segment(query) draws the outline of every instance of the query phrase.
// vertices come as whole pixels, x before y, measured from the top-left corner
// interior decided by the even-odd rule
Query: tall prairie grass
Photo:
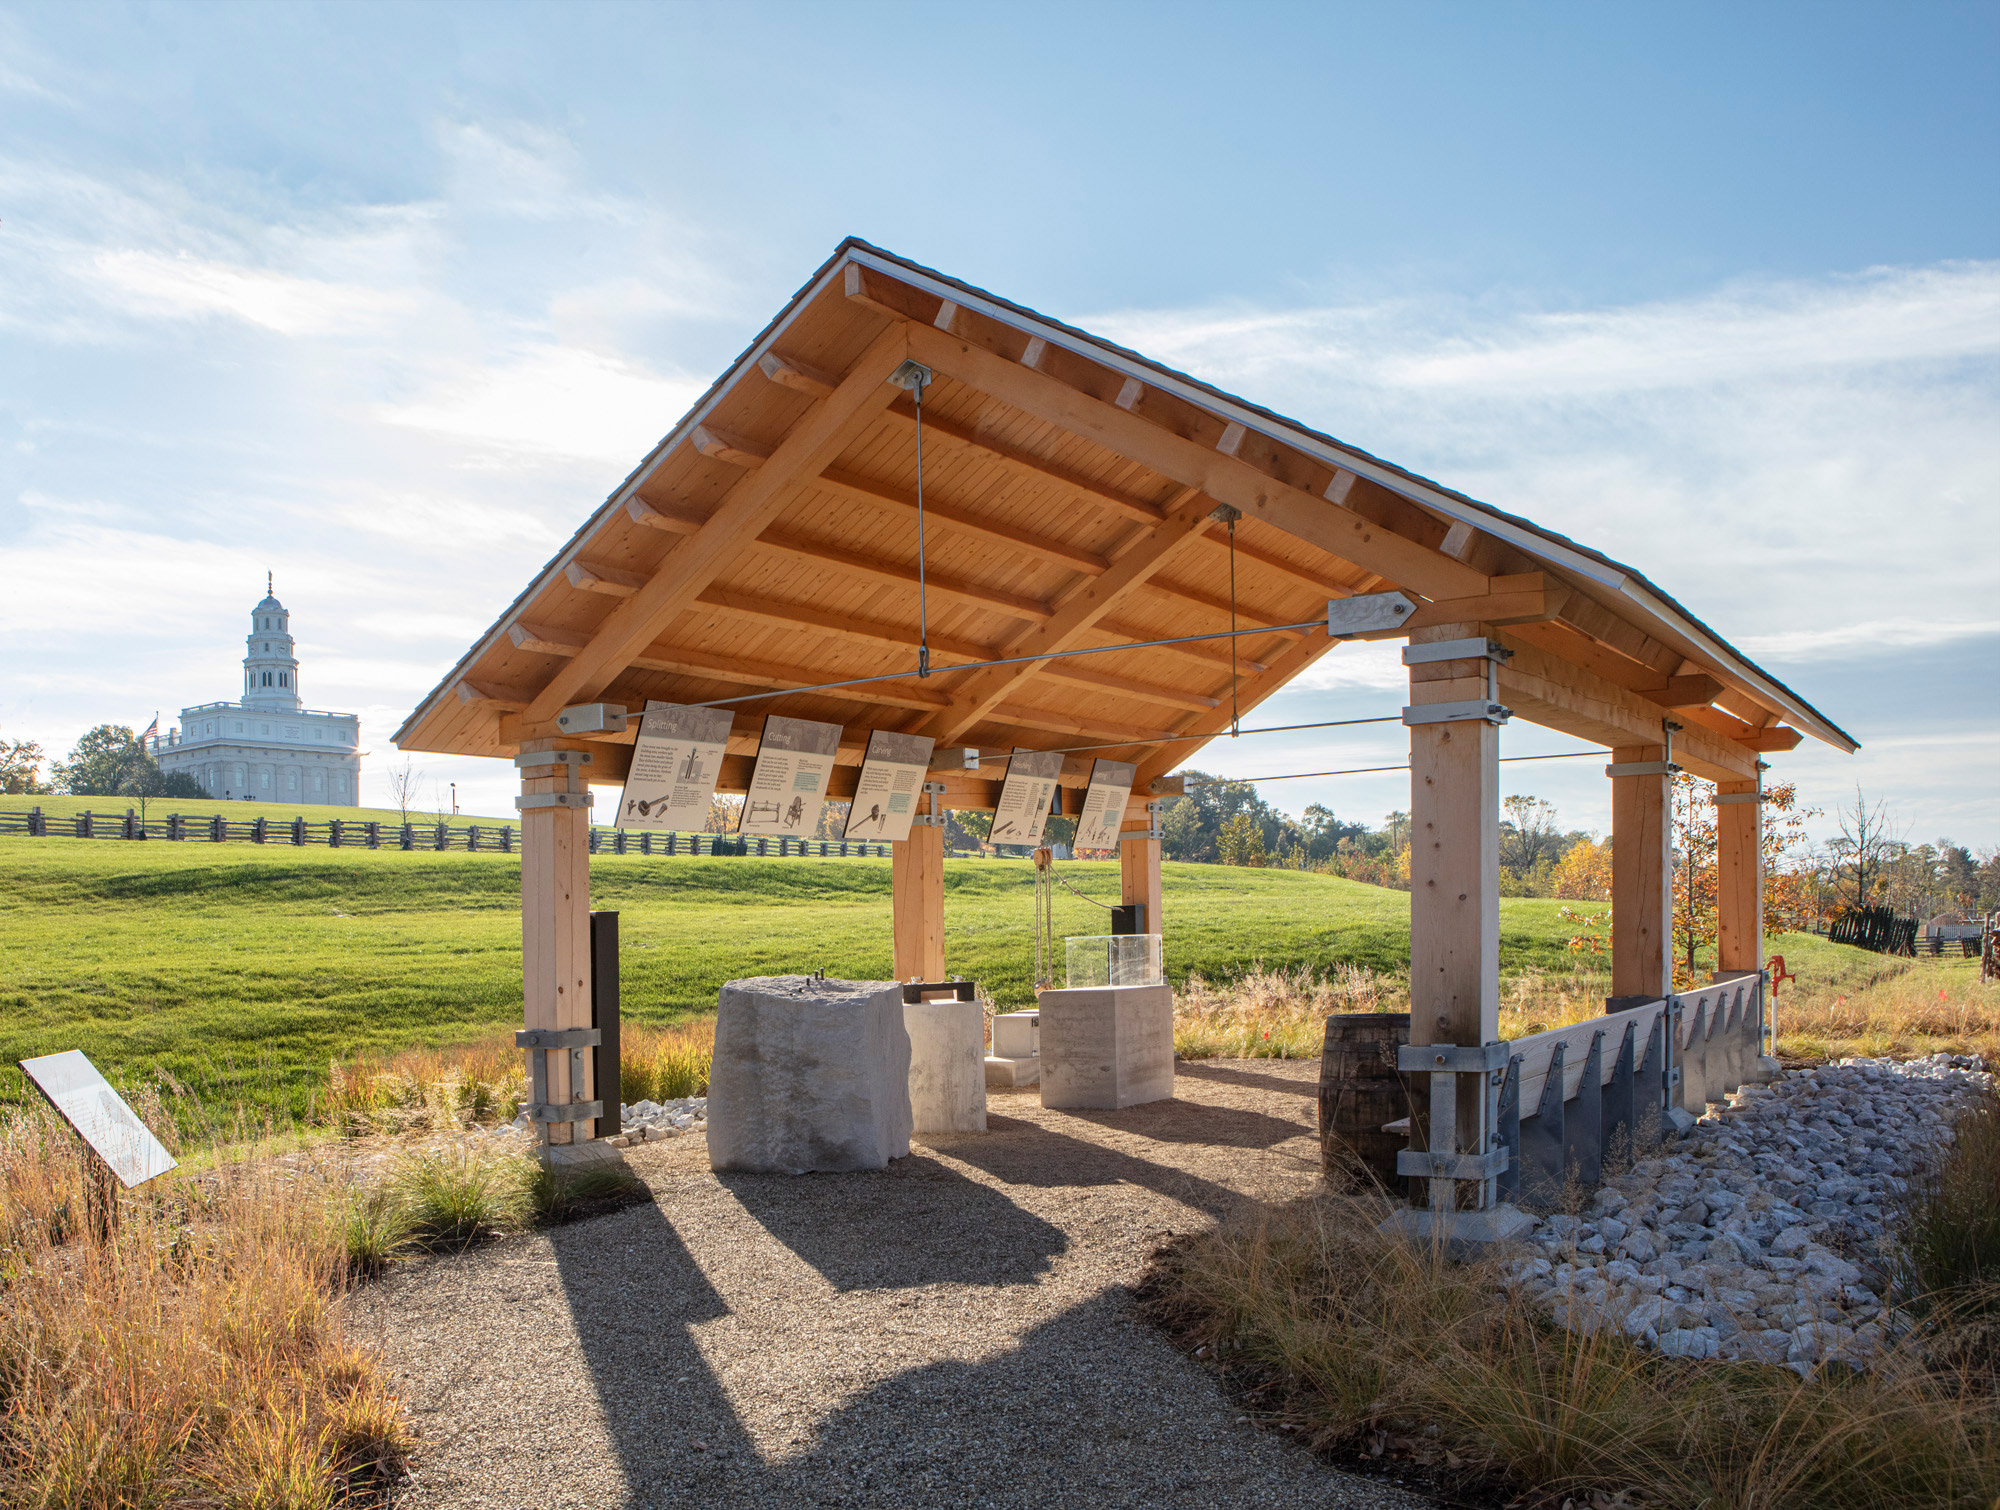
[[[2000,1419],[1988,1375],[1918,1331],[1861,1374],[1835,1365],[1808,1379],[1783,1366],[1681,1362],[1643,1350],[1606,1328],[1585,1335],[1559,1328],[1506,1282],[1499,1260],[1454,1264],[1438,1249],[1378,1235],[1379,1208],[1356,1198],[1329,1196],[1240,1216],[1218,1230],[1185,1239],[1158,1257],[1143,1289],[1149,1309],[1192,1353],[1224,1370],[1238,1394],[1336,1460],[1413,1459],[1463,1489],[1505,1492],[1533,1504],[1641,1503],[1648,1506],[1836,1510],[1993,1503],[2000,1494]]]
[[[265,1156],[175,1171],[116,1199],[117,1220],[106,1231],[86,1218],[86,1174],[76,1139],[50,1116],[30,1111],[0,1123],[0,1503],[81,1510],[178,1505],[330,1508],[378,1499],[410,1447],[401,1411],[370,1355],[342,1334],[338,1301],[348,1277],[347,1241],[327,1182]]]

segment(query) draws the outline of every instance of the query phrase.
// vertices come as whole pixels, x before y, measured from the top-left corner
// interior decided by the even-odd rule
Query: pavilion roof
[[[1655,742],[1663,714],[1682,723],[1675,758],[1711,779],[1746,779],[1760,754],[1793,748],[1803,733],[1850,752],[1858,743],[1640,573],[1585,545],[1471,498],[1101,339],[850,238],[527,586],[396,732],[402,749],[502,756],[556,732],[555,714],[573,703],[739,699],[735,747],[752,752],[762,715],[772,712],[845,724],[842,763],[855,761],[871,727],[995,749],[1091,747],[1139,763],[1141,791],[1341,642],[1297,624],[1324,619],[1328,599],[1397,589],[1419,605],[1413,625],[1486,622],[1515,650],[1502,693],[1520,716],[1612,747]],[[925,614],[934,675],[918,675],[917,406],[888,376],[909,358],[933,370],[922,400]],[[953,664],[1227,631],[1233,615],[1248,638],[1214,640],[943,674]],[[831,689],[819,684],[886,674],[894,679]],[[1233,541],[1219,504],[1241,511]]]

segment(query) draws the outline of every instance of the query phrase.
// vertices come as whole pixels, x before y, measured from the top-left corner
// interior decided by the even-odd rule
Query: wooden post
[[[914,820],[907,840],[891,843],[893,957],[896,978],[901,981],[942,981],[945,971],[943,912],[944,825],[939,793],[926,784],[931,812]]]
[[[531,1029],[585,1028],[591,1024],[591,976],[589,902],[588,806],[523,806],[521,828],[521,889],[523,942],[524,1027]],[[587,793],[579,763],[555,763],[562,754],[581,756],[589,747],[578,742],[551,739],[527,742],[520,758],[523,801],[555,795]],[[581,1099],[592,1099],[591,1053],[546,1052],[547,1096],[551,1104],[572,1101],[572,1068],[582,1072]],[[573,1141],[571,1123],[549,1123],[549,1143],[559,1146]]]
[[[1612,852],[1612,997],[1655,1000],[1672,992],[1671,776],[1663,773],[1613,775]],[[1613,766],[1658,765],[1668,758],[1663,744],[1614,748]]]
[[[1717,784],[1718,947],[1717,968],[1719,974],[1736,974],[1761,969],[1763,938],[1763,896],[1760,779]]]
[[[1144,906],[1141,932],[1163,935],[1162,886],[1161,868],[1162,848],[1159,832],[1159,804],[1149,802],[1146,817],[1136,820],[1126,820],[1120,828],[1121,902]]]
[[[1411,725],[1411,1045],[1442,1043],[1468,1048],[1498,1041],[1499,727],[1482,717]],[[1488,661],[1482,658],[1424,663],[1410,666],[1411,712],[1434,703],[1484,703],[1489,698]],[[1452,1147],[1438,1146],[1437,1152],[1483,1152],[1485,1098],[1479,1075],[1459,1074]],[[1412,632],[1411,645],[1485,637],[1482,624],[1452,624]],[[1427,1120],[1413,1146],[1431,1147]],[[1413,1134],[1426,1110],[1421,1097],[1413,1118]]]

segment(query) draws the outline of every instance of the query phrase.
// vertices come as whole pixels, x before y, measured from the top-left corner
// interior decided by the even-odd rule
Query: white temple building
[[[213,702],[181,709],[179,727],[150,741],[149,748],[164,773],[185,772],[194,777],[211,797],[302,804],[357,805],[361,760],[357,715],[305,709],[299,694],[299,668],[287,610],[267,589],[267,597],[255,606],[244,661],[243,695],[239,702]]]

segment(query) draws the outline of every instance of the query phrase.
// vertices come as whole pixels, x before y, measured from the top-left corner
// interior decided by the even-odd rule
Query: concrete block
[[[910,1046],[909,1097],[915,1135],[986,1131],[986,1080],[983,1066],[985,1033],[984,1010],[979,1002],[946,1001],[906,1003],[903,1010]]]
[[[908,1153],[912,1126],[910,1091],[911,1046],[899,984],[780,976],[731,981],[721,988],[707,1111],[708,1143],[713,1169],[789,1173],[878,1169]]]
[[[994,1015],[992,1031],[992,1049],[985,1062],[986,1085],[993,1088],[1020,1088],[1038,1083],[1040,1076],[1039,1043],[1039,1011],[1029,1010]]]
[[[1039,993],[1042,1105],[1058,1109],[1112,1109],[1172,1098],[1174,1074],[1172,990],[1163,985],[1113,986],[1044,991]]]

